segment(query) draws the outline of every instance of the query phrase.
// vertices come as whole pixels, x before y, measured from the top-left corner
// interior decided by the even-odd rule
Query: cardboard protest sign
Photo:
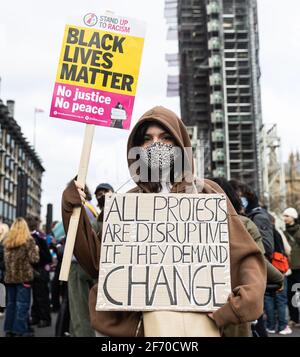
[[[145,311],[163,310],[186,311],[214,311],[225,303],[231,291],[229,239],[228,234],[227,207],[225,194],[132,194],[114,194],[106,199],[103,225],[99,276],[98,295],[96,307],[97,311],[122,310]]]
[[[136,91],[144,41],[145,26],[142,22],[125,17],[88,13],[82,19],[80,23],[66,25],[63,40],[51,106],[50,115],[52,117],[98,125],[129,129],[131,120]]]

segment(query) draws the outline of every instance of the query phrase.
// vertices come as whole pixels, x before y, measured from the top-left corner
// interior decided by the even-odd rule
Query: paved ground
[[[36,337],[54,337],[54,331],[56,318],[57,314],[52,314],[52,320],[53,322],[51,327],[43,328],[38,328],[35,326],[34,328]],[[270,335],[270,337],[281,337],[279,338],[288,337],[300,337],[300,328],[295,328],[292,335],[285,336],[277,335],[279,334]],[[4,336],[3,329],[4,317],[0,317],[0,337],[2,337]]]
[[[285,336],[284,336],[277,334],[269,334],[269,337],[281,337],[279,338],[288,337],[300,337],[300,328],[294,328],[293,330],[293,334]]]
[[[57,315],[58,314],[52,314],[52,326],[44,328],[38,328],[35,326],[33,326],[33,327],[35,331],[35,336],[38,337],[54,337],[55,332],[55,323]],[[4,321],[4,317],[0,317],[0,337],[4,337],[3,327]]]

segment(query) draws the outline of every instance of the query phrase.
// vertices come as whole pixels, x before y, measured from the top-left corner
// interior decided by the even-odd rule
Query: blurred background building
[[[290,207],[295,207],[300,213],[300,153],[298,152],[294,153],[292,152],[289,157],[289,159],[285,166],[286,184],[287,205]]]
[[[281,139],[278,133],[278,129],[276,124],[264,124],[261,129],[260,134],[260,140],[259,145],[260,155],[262,159],[261,166],[263,182],[263,190],[261,193],[261,203],[267,207],[273,212],[279,214],[283,212],[286,207],[287,203],[286,180],[284,164],[282,157],[282,150]]]
[[[0,221],[10,224],[15,218],[20,216],[24,217],[29,214],[40,218],[41,210],[41,183],[44,170],[40,159],[35,151],[31,146],[22,133],[20,127],[14,118],[14,101],[10,100],[5,104],[0,99]]]
[[[177,31],[179,49],[178,54],[179,76],[169,76],[168,83],[168,96],[180,95],[181,115],[183,120],[189,127],[196,127],[195,131],[203,152],[201,170],[198,175],[226,177],[230,179],[235,179],[248,183],[260,193],[264,192],[261,162],[260,138],[262,127],[260,89],[259,44],[256,0],[165,0],[165,16],[169,25],[168,36]],[[168,54],[167,60],[171,66],[176,59],[175,54]]]

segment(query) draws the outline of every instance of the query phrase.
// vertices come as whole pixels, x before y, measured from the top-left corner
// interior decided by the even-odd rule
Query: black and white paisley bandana
[[[143,162],[150,168],[154,170],[164,171],[164,170],[172,168],[174,164],[175,158],[175,145],[171,144],[167,144],[159,142],[155,142],[145,148],[142,149],[140,156]]]

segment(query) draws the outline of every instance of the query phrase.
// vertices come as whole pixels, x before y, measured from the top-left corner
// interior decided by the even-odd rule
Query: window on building
[[[247,26],[245,21],[236,21],[236,30],[239,31],[245,31],[247,30]]]
[[[4,191],[7,192],[9,191],[9,180],[6,178],[4,181]]]
[[[253,146],[252,143],[244,143],[243,141],[242,145],[242,149],[243,151],[248,150],[253,150]]]
[[[12,220],[15,220],[16,218],[16,209],[14,206],[12,209]]]
[[[238,112],[237,107],[230,107],[229,105],[228,110],[228,112],[231,113],[237,113]]]
[[[0,150],[0,169],[2,172],[3,166],[4,156],[2,152]]]
[[[226,81],[227,81],[227,85],[236,85],[237,84],[237,80],[234,78],[227,78]]]
[[[227,90],[227,94],[234,94],[235,96],[236,92],[236,89],[234,88],[228,88]]]
[[[243,169],[246,170],[252,170],[254,167],[253,168],[254,164],[255,163],[249,162],[243,162]]]
[[[32,170],[33,168],[33,163],[31,159],[29,159],[28,162],[28,166],[29,170]]]
[[[3,204],[3,215],[4,219],[8,219],[8,205],[5,201]]]
[[[10,168],[9,166],[10,172],[13,172],[14,168],[14,161],[12,160],[10,160]]]
[[[250,132],[253,130],[253,125],[251,124],[243,124],[242,127],[242,131],[249,133]]]
[[[246,144],[252,143],[252,135],[248,133],[242,133],[242,138],[241,138],[243,143],[248,143]]]
[[[31,197],[29,195],[27,198],[27,202],[28,206],[32,207],[32,202],[33,202]]]
[[[251,153],[243,153],[243,160],[254,160],[254,153],[253,153],[249,152]]]
[[[189,31],[183,31],[183,39],[186,40],[190,39],[191,37],[191,32]]]
[[[242,7],[240,6],[238,7],[236,7],[235,11],[237,15],[246,15],[247,13],[247,11],[245,7],[243,5]]]
[[[7,154],[5,157],[5,170],[9,170],[10,166],[10,158]]]
[[[7,212],[7,216],[9,220],[12,220],[12,213],[11,206],[12,205],[8,204]]]
[[[9,133],[7,133],[6,136],[6,144],[9,145],[10,145],[11,139],[11,137]]]
[[[248,39],[248,33],[237,33],[237,37],[238,41],[240,39]]]
[[[244,106],[246,107],[241,107],[240,110],[242,113],[247,113],[251,112],[251,110],[250,106]]]
[[[230,159],[233,160],[240,160],[241,158],[240,157],[240,153],[230,153]]]
[[[249,85],[250,83],[249,84],[249,79],[247,78],[239,78],[239,84],[242,85]]]
[[[249,88],[240,88],[240,94],[245,94],[249,95],[250,93],[249,92]]]
[[[241,119],[243,122],[252,121],[252,117],[248,115],[245,115],[241,117]]]
[[[224,14],[233,14],[233,0],[224,0],[223,3],[223,10]]]
[[[230,166],[231,170],[239,170],[240,168],[240,163],[230,163]]]
[[[246,52],[238,52],[237,54],[238,58],[245,59],[243,58],[248,58],[248,53]]]
[[[248,49],[248,42],[238,42],[237,45],[237,49]]]
[[[233,123],[235,124],[229,124],[229,130],[230,132],[235,131],[239,131],[240,127],[238,123]]]
[[[239,133],[229,133],[229,141],[239,141]]]
[[[230,146],[230,152],[235,151],[239,151],[240,149],[239,144],[237,143],[233,144],[228,145]]]
[[[225,52],[225,58],[235,58],[235,53],[233,52]]]
[[[244,96],[246,97],[241,97],[239,98],[239,102],[243,104],[247,103],[251,103],[250,97]]]
[[[235,33],[225,33],[224,36],[225,40],[234,40],[235,38]]]
[[[226,68],[230,68],[238,66],[237,65],[235,61],[229,61],[231,62],[226,62]]]
[[[237,103],[237,99],[235,98],[229,97],[227,100],[227,102],[232,104]]]
[[[247,75],[248,76],[250,72],[249,73],[249,69],[244,68],[240,68],[238,72],[240,76],[241,75]]]
[[[12,194],[14,190],[14,186],[13,182],[10,182],[9,185],[9,193],[11,193]]]
[[[225,50],[228,49],[235,49],[235,42],[225,42]]]

